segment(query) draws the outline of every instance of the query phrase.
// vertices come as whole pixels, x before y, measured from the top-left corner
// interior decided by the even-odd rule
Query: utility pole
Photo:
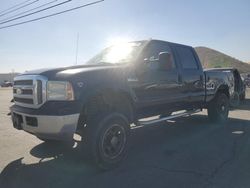
[[[75,65],[77,65],[78,61],[78,51],[79,37],[79,31],[77,34],[76,46],[76,50],[75,61]]]

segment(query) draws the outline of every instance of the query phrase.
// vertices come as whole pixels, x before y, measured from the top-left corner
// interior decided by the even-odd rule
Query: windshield
[[[86,64],[103,64],[107,63],[112,64],[121,64],[130,62],[136,59],[140,53],[141,50],[143,46],[143,42],[129,42],[127,43],[123,43],[111,46],[105,49],[88,61]]]

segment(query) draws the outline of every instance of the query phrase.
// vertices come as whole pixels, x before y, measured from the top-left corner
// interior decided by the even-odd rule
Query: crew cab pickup
[[[229,107],[229,98],[230,94],[228,77],[223,71],[204,71],[195,50],[189,46],[158,40],[146,40],[119,44],[106,48],[83,65],[53,69],[48,69],[26,72],[14,78],[13,94],[14,105],[10,107],[14,127],[32,134],[42,140],[48,142],[55,139],[60,140],[73,140],[73,135],[78,134],[83,137],[80,144],[83,151],[100,167],[106,169],[114,167],[121,161],[127,150],[129,137],[130,125],[154,125],[158,122],[192,114],[208,108],[208,117],[215,122],[224,122],[228,119]],[[157,117],[146,121],[146,117]]]

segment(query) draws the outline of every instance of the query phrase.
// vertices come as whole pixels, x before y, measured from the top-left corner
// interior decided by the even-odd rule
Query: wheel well
[[[133,102],[131,98],[128,94],[124,92],[116,91],[105,90],[97,93],[91,97],[83,107],[78,121],[78,127],[84,125],[88,122],[89,119],[94,118],[102,113],[107,113],[108,111],[113,112],[117,112],[121,113],[127,117],[129,122],[132,123],[134,120],[134,107]]]
[[[228,98],[230,98],[229,89],[230,88],[226,85],[221,85],[218,89],[216,94],[221,93],[222,93],[226,94]]]

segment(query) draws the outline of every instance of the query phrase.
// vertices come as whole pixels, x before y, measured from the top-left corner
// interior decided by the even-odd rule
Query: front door
[[[159,109],[163,106],[169,109],[181,102],[181,97],[182,93],[181,90],[182,85],[181,81],[179,77],[179,73],[173,57],[172,51],[167,42],[157,41],[151,41],[146,47],[143,52],[143,59],[148,59],[149,61],[143,63],[136,69],[144,69],[137,71],[137,79],[138,79],[137,83],[133,88],[135,92],[139,102],[139,106],[144,108],[147,107],[155,107]],[[171,54],[172,58],[172,67],[164,71],[159,69],[157,61],[152,60],[157,59],[160,52],[167,52]]]

